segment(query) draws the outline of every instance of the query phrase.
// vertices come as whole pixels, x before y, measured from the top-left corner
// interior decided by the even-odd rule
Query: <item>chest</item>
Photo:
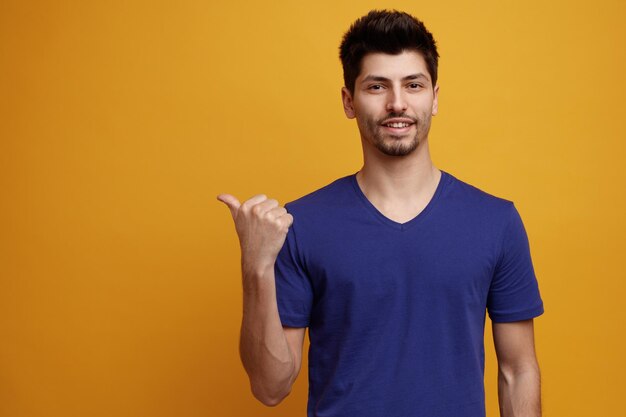
[[[323,239],[323,235],[307,255],[307,267],[313,284],[316,305],[323,309],[336,309],[339,304],[358,309],[373,308],[383,309],[387,306],[400,304],[419,305],[425,308],[441,309],[442,305],[461,306],[484,311],[488,291],[497,258],[497,247],[491,237],[485,235],[478,230],[466,230],[462,233],[457,229],[440,228],[434,229],[427,228],[404,231],[385,229],[374,229],[342,234],[339,239]]]

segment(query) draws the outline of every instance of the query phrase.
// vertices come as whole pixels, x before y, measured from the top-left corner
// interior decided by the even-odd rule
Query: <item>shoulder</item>
[[[294,212],[300,214],[312,214],[338,205],[341,201],[345,200],[347,193],[352,186],[351,181],[351,174],[335,179],[335,180],[319,188],[285,204],[285,207],[290,213]]]
[[[474,219],[491,224],[495,223],[504,226],[509,221],[516,211],[514,203],[512,200],[494,194],[484,189],[460,179],[453,174],[447,173],[448,177],[448,183],[446,189],[446,198],[449,205],[457,210],[459,215],[469,219]]]
[[[499,209],[507,211],[510,206],[514,204],[513,201],[494,194],[460,179],[453,174],[447,173],[449,178],[449,190],[453,197],[460,202],[470,205],[476,205],[482,208],[488,208]]]
[[[293,223],[290,229],[297,233],[301,242],[310,239],[317,240],[343,229],[350,218],[355,209],[355,193],[352,182],[352,175],[347,175],[336,179],[319,188],[285,204],[285,208],[293,217]]]

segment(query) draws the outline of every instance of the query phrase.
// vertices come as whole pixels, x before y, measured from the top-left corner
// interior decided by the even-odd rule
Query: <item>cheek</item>
[[[377,114],[385,109],[385,100],[382,95],[369,95],[366,100],[360,99],[355,100],[353,104],[356,111],[364,115],[369,115],[371,116]]]
[[[377,122],[374,116],[370,114],[365,113],[359,113],[357,119],[357,123],[358,125],[361,130],[365,129],[371,131],[377,128]]]
[[[371,123],[361,115],[359,114],[356,119],[357,121],[357,125],[360,131],[369,130],[370,130]]]

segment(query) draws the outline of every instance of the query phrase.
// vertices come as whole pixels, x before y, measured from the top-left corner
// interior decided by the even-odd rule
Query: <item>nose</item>
[[[389,90],[387,105],[387,111],[397,113],[402,113],[406,110],[408,106],[406,100],[404,96],[400,90],[396,88]]]

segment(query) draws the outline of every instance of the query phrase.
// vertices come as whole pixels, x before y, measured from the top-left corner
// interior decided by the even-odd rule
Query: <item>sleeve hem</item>
[[[537,307],[520,312],[508,314],[495,314],[489,313],[489,316],[492,322],[496,323],[505,322],[510,322],[526,320],[534,318],[539,316],[544,313],[544,309],[543,304]]]
[[[305,327],[309,327],[309,320],[305,318],[289,315],[281,314],[280,317],[281,323],[283,326],[300,328]]]

